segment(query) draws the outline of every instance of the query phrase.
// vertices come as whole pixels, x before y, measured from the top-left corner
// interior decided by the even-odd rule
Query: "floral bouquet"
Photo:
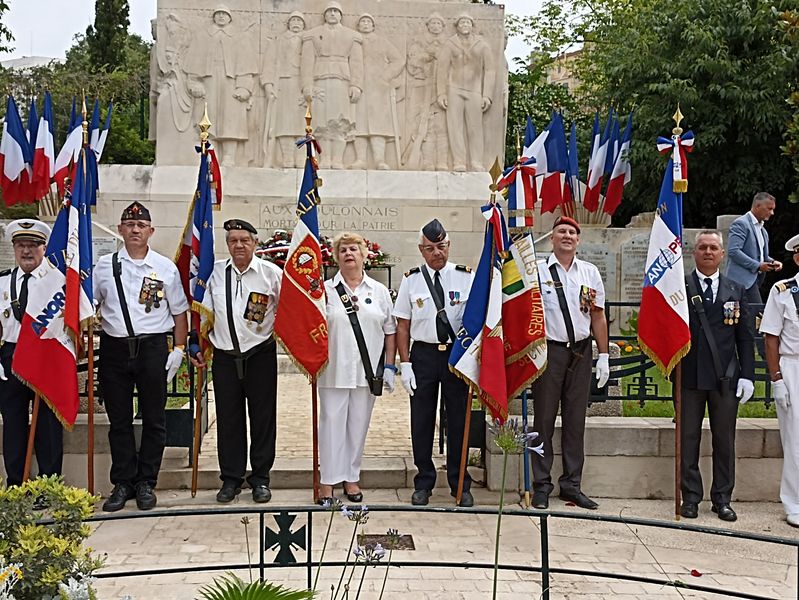
[[[289,248],[292,237],[292,232],[280,229],[274,231],[272,237],[266,240],[261,241],[255,252],[256,256],[274,263],[283,268],[286,262]]]

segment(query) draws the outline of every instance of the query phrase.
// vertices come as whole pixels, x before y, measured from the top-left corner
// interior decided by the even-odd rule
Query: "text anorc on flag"
[[[675,178],[674,157],[684,157],[685,148],[693,144],[693,133],[687,132],[681,136],[675,133],[670,139],[658,138],[658,146],[661,151],[671,153],[664,175],[648,249],[639,317],[638,341],[643,351],[651,358],[664,374],[668,375],[680,360],[690,349],[689,311],[684,274],[682,248],[682,192],[677,190],[683,187]],[[669,335],[662,335],[665,330]]]
[[[284,268],[274,327],[275,335],[297,366],[311,379],[317,376],[328,362],[328,346],[325,293],[323,282],[321,249],[319,242],[317,173],[313,150],[318,147],[314,139],[309,135],[297,144],[305,146],[307,154],[297,207],[298,220],[295,227]]]

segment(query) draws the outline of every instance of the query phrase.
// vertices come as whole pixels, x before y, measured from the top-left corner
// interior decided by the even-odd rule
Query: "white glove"
[[[401,362],[401,382],[408,395],[413,396],[416,388],[416,381],[411,362]]]
[[[609,353],[599,353],[596,368],[597,387],[601,388],[605,386],[609,378],[610,373],[609,362]]]
[[[384,386],[388,391],[389,393],[393,393],[395,389],[395,371],[387,366],[385,366],[383,376]]]
[[[0,380],[6,381],[8,380],[6,374],[5,375],[5,370],[1,362],[0,364]]]
[[[177,373],[183,361],[184,351],[180,348],[175,347],[169,354],[166,363],[165,369],[167,373],[166,380],[167,378],[167,383],[171,382]]]
[[[778,406],[784,409],[788,409],[791,405],[788,391],[784,380],[781,379],[775,382],[772,382],[771,389],[772,396]]]
[[[740,378],[737,387],[736,396],[739,400],[739,404],[745,404],[753,396],[754,390],[754,384],[751,380]]]

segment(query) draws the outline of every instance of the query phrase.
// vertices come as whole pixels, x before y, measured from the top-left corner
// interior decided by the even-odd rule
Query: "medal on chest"
[[[251,328],[255,327],[256,332],[260,333],[263,328],[263,324],[269,303],[269,296],[258,292],[250,292],[245,308],[244,317],[247,322],[247,326]]]
[[[139,295],[139,303],[144,305],[144,309],[146,313],[150,313],[153,308],[160,308],[161,303],[165,296],[164,289],[164,281],[157,279],[157,275],[154,271],[149,277],[144,277],[142,283]]]
[[[740,318],[740,303],[737,301],[724,302],[723,309],[723,317],[725,325],[733,325],[738,323]]]

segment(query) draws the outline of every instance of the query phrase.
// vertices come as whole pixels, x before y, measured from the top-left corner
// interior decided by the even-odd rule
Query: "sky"
[[[93,24],[95,0],[10,0],[10,11],[3,15],[3,21],[11,30],[15,38],[13,45],[15,49],[9,53],[0,53],[0,61],[27,56],[42,56],[54,58],[63,58],[67,49],[71,47],[74,35],[78,33],[84,33],[88,25]],[[150,20],[156,16],[157,0],[129,0],[130,10],[130,31],[139,34],[147,41],[151,41]],[[506,14],[527,15],[533,14],[541,4],[541,0],[505,0]],[[506,53],[510,62],[514,56],[525,55],[525,47],[521,40],[512,38],[509,42]],[[52,18],[41,18],[45,14]]]

